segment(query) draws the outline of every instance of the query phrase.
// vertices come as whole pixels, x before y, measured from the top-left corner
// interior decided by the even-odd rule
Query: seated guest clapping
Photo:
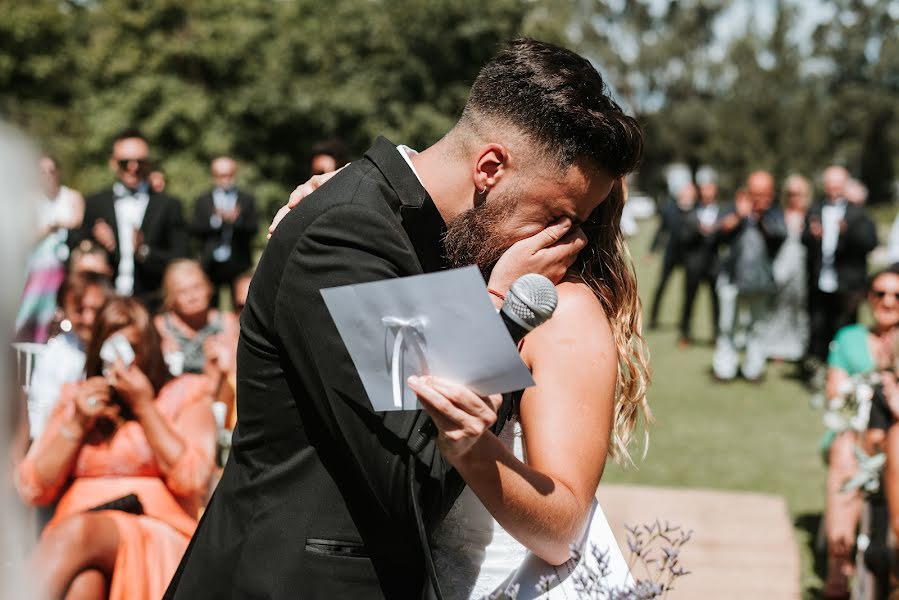
[[[199,262],[191,260],[176,260],[169,266],[164,277],[163,286],[165,312],[155,317],[155,323],[161,337],[163,350],[167,362],[173,373],[205,373],[212,379],[213,389],[218,390],[222,382],[235,368],[236,346],[239,333],[237,318],[232,314],[211,307],[212,286]]]
[[[66,385],[43,433],[18,467],[16,485],[24,501],[37,506],[58,500],[57,510],[44,532],[32,560],[35,570],[49,598],[73,598],[148,599],[161,597],[196,526],[196,518],[207,489],[214,462],[215,427],[207,385],[202,377],[187,375],[173,379],[166,368],[160,349],[159,337],[145,308],[134,298],[114,298],[99,313],[87,354],[86,381]],[[128,366],[127,346],[131,347],[134,362]]]

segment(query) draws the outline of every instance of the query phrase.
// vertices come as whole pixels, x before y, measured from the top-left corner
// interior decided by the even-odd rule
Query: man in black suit
[[[699,193],[699,201],[683,218],[679,234],[683,257],[685,276],[684,303],[680,323],[680,346],[687,346],[692,341],[691,323],[694,304],[700,285],[705,283],[709,291],[713,316],[712,341],[717,338],[719,315],[719,304],[715,286],[719,268],[719,249],[717,223],[720,213],[720,209],[717,196],[718,190],[714,172],[709,169],[701,169],[697,174]]]
[[[112,188],[94,194],[86,199],[83,225],[70,239],[73,247],[85,239],[92,239],[107,250],[114,273],[113,279],[117,293],[138,298],[152,310],[157,309],[161,302],[160,289],[164,271],[172,259],[188,256],[189,237],[182,217],[180,200],[165,194],[155,192],[148,186],[147,177],[151,169],[150,152],[146,139],[136,130],[126,130],[115,138],[109,164],[117,179]]]
[[[238,275],[248,270],[252,265],[252,241],[258,229],[258,221],[255,198],[235,185],[237,170],[237,162],[228,156],[221,156],[211,161],[211,171],[214,183],[213,189],[195,199],[191,232],[199,242],[201,249],[201,262],[214,287],[213,303],[217,303],[221,286],[227,286],[231,293],[232,303],[234,299],[234,282]]]
[[[831,166],[824,171],[823,180],[825,198],[811,207],[808,212],[802,239],[808,250],[807,261],[810,327],[809,358],[822,363],[826,361],[830,343],[839,328],[857,321],[858,308],[865,295],[867,271],[867,256],[877,245],[876,227],[862,205],[846,201],[845,190],[849,177],[848,171],[842,166]]]
[[[719,333],[713,358],[713,376],[720,381],[733,380],[740,372],[748,381],[761,382],[765,373],[767,358],[767,348],[764,342],[763,329],[776,286],[773,274],[773,258],[788,235],[782,209],[774,203],[775,187],[773,176],[765,171],[755,171],[747,177],[746,187],[737,191],[733,210],[728,210],[719,220],[717,227],[719,242],[727,248],[716,285],[720,310]],[[736,340],[739,328],[745,329],[745,356],[741,364]]]
[[[688,182],[680,188],[676,199],[670,201],[660,212],[660,222],[650,248],[650,254],[656,254],[664,244],[664,249],[661,272],[656,286],[650,311],[649,328],[656,329],[658,325],[658,318],[661,306],[661,301],[671,275],[676,268],[683,265],[683,241],[681,233],[684,220],[696,202],[696,188],[692,182]]]
[[[375,413],[320,293],[324,288],[437,271],[452,265],[476,264],[491,272],[489,287],[501,294],[524,272],[542,271],[558,282],[585,242],[576,223],[585,220],[610,192],[616,179],[635,167],[643,145],[639,127],[606,94],[601,78],[588,61],[564,49],[531,40],[516,40],[481,70],[460,121],[442,140],[419,154],[380,137],[362,159],[346,167],[284,217],[261,256],[242,315],[238,360],[238,420],[231,454],[221,480],[165,597],[178,599],[233,598],[422,598],[426,590],[425,557],[412,504],[420,503],[426,534],[440,523],[464,485],[432,439],[416,452],[415,439],[428,418],[422,411]],[[496,262],[510,245],[522,239],[537,244],[517,260]],[[508,397],[499,408],[494,398],[487,412],[501,429],[510,405]],[[440,434],[441,449],[453,448],[457,438]],[[477,420],[477,436],[489,435],[488,420]]]

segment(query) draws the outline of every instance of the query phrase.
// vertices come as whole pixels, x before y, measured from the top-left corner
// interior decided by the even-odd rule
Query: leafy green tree
[[[0,25],[0,111],[26,128],[71,166],[73,183],[88,191],[110,184],[106,162],[113,136],[125,127],[138,126],[150,140],[154,157],[167,175],[171,191],[189,200],[209,185],[207,162],[219,153],[233,154],[243,164],[242,179],[269,204],[282,204],[289,189],[307,177],[311,145],[332,135],[343,138],[359,156],[378,133],[417,147],[432,143],[451,126],[464,104],[471,81],[503,40],[532,31],[557,42],[545,19],[530,19],[536,5],[513,0],[497,0],[486,5],[468,0],[374,0],[367,2],[336,0],[326,5],[313,1],[227,0],[134,2],[130,0],[37,0],[31,4],[2,0],[10,7]]]

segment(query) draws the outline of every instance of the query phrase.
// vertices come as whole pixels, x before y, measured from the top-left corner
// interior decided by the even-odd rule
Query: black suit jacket
[[[445,225],[433,203],[393,144],[380,137],[363,159],[351,164],[290,212],[281,223],[260,258],[241,319],[237,382],[238,421],[228,464],[165,598],[182,600],[241,598],[293,599],[380,598],[420,598],[426,578],[407,479],[410,442],[426,419],[422,411],[375,413],[319,291],[324,288],[418,274],[444,268],[441,240]],[[420,498],[429,531],[442,519],[465,485],[430,442],[414,459],[414,494]]]
[[[671,260],[678,263],[680,256],[680,240],[677,234],[684,216],[684,213],[673,199],[665,203],[659,210],[659,222],[658,227],[653,237],[650,247],[650,252],[656,253],[664,248],[666,260]]]
[[[165,269],[173,259],[187,257],[189,252],[189,236],[182,217],[181,201],[171,196],[151,192],[140,230],[149,252],[145,258],[135,257],[134,295],[152,307],[158,306],[162,279]],[[73,246],[85,239],[93,239],[91,231],[96,221],[103,218],[117,235],[118,243],[115,250],[108,255],[115,275],[118,270],[120,258],[119,248],[122,242],[118,237],[118,228],[114,205],[115,196],[111,188],[91,195],[86,199],[84,219],[81,228],[69,237]]]
[[[719,266],[719,235],[717,231],[704,232],[700,226],[698,207],[697,205],[681,217],[677,234],[682,253],[685,270],[691,275],[696,276],[707,275],[712,278],[716,277]],[[720,216],[723,210],[719,208],[718,215]]]
[[[867,256],[877,245],[877,237],[876,226],[863,207],[852,203],[847,203],[844,219],[847,227],[840,233],[834,257],[834,266],[837,273],[838,287],[839,292],[856,292],[865,290],[867,278]],[[812,236],[809,225],[813,221],[822,222],[822,214],[823,202],[818,201],[808,211],[802,240],[808,249],[807,258],[808,286],[811,291],[818,290],[818,281],[822,265],[822,240]]]
[[[217,228],[212,227],[211,218],[215,211],[212,190],[196,198],[191,226],[191,234],[199,241],[201,262],[207,267],[213,262],[212,252],[221,243],[223,228],[230,228],[232,233],[231,242],[231,257],[222,264],[230,279],[252,267],[252,241],[258,230],[258,220],[255,198],[250,194],[238,189],[237,205],[240,209],[240,215],[233,224],[224,224]]]

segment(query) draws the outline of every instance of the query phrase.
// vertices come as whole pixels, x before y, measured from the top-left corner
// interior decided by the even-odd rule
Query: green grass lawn
[[[802,562],[801,586],[807,599],[817,597],[821,573],[816,571],[811,545],[824,504],[825,469],[817,446],[823,430],[821,412],[809,406],[809,392],[793,377],[793,365],[771,365],[765,382],[757,385],[741,381],[727,384],[715,383],[710,376],[712,345],[704,343],[710,338],[711,324],[709,299],[705,289],[701,289],[694,311],[694,335],[698,343],[684,350],[677,349],[677,324],[682,298],[682,279],[679,273],[671,279],[664,298],[660,330],[645,333],[651,352],[653,383],[648,396],[655,416],[647,459],[625,469],[609,463],[602,482],[762,492],[785,497],[793,519]],[[654,222],[641,222],[641,232],[630,242],[637,268],[641,295],[647,315],[658,274],[659,261],[646,262],[645,258]]]

